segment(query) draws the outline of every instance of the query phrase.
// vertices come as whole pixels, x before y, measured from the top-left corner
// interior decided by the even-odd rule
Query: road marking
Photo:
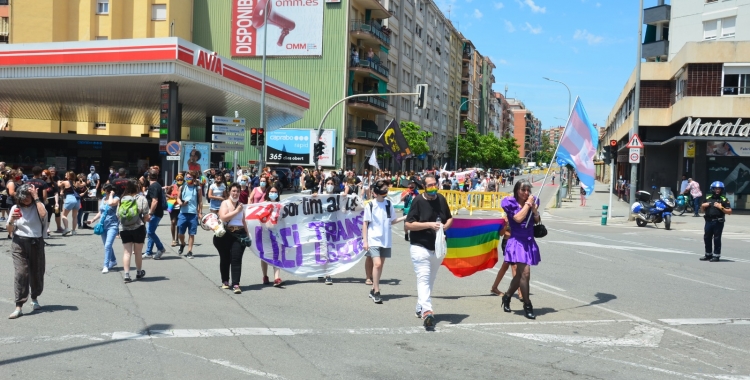
[[[714,287],[732,291],[737,290],[730,288],[724,287],[709,283],[696,280],[689,278],[678,276],[673,274],[665,273],[666,275],[694,282]]]
[[[542,285],[553,289],[559,291],[565,292],[565,290],[558,287],[553,286],[539,281],[534,281],[533,283],[536,285]]]
[[[287,336],[310,335],[337,334],[366,335],[399,335],[425,333],[424,327],[404,327],[402,328],[374,328],[321,330],[311,329],[267,328],[232,328],[210,329],[182,329],[160,330],[149,330],[145,332],[115,332],[111,334],[111,340],[129,340],[150,339],[173,338],[196,338],[219,337],[258,336]]]
[[[669,325],[675,326],[686,325],[714,325],[727,324],[750,325],[750,318],[689,318],[685,319],[660,319],[658,320]]]
[[[612,260],[605,258],[601,257],[591,254],[585,253],[580,251],[576,251],[577,253],[588,256],[593,257],[598,259],[607,261],[612,262]]]
[[[225,360],[217,359],[211,359],[197,355],[167,347],[155,344],[155,346],[165,350],[176,352],[185,355],[196,358],[215,364],[230,368],[248,374],[267,378],[272,379],[280,380],[284,380],[285,378],[279,375],[269,373],[251,368],[238,365]]]
[[[636,325],[624,338],[599,337],[572,335],[538,334],[516,333],[506,333],[509,335],[526,339],[548,343],[561,343],[569,345],[594,346],[605,347],[658,347],[663,335],[664,330],[644,325]]]
[[[616,250],[629,251],[647,251],[669,253],[685,254],[694,255],[694,253],[685,251],[662,248],[643,246],[628,246],[610,245],[591,242],[581,241],[545,241],[548,243],[563,244],[568,245],[581,246],[595,248],[612,249]]]

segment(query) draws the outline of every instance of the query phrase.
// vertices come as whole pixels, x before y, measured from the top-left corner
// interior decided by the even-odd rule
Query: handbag
[[[104,216],[109,210],[109,204],[106,204],[99,221],[95,226],[93,229],[93,233],[96,235],[102,235],[104,232],[104,228],[103,224]]]
[[[436,258],[441,261],[443,260],[447,252],[447,248],[444,231],[442,224],[440,228],[436,233],[435,252]]]
[[[542,238],[544,237],[549,233],[544,225],[540,223],[541,224],[536,224],[534,227],[534,237],[537,238]]]

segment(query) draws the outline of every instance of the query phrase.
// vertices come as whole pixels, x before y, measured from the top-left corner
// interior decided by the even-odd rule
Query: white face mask
[[[270,200],[275,201],[277,198],[278,200],[278,193],[269,193],[269,199],[272,199]]]
[[[113,174],[114,172],[114,170],[110,170],[110,174]]]
[[[326,190],[328,193],[332,193],[334,188],[334,186],[332,185],[326,185]]]
[[[235,203],[239,201],[239,196],[235,197],[231,197],[232,202],[236,202]]]

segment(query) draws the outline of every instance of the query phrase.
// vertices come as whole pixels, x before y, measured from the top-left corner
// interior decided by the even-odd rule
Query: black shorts
[[[140,244],[144,244],[146,236],[146,228],[144,224],[136,229],[132,230],[120,230],[120,237],[123,244],[131,243]]]
[[[172,212],[168,213],[170,214],[170,220],[173,221],[177,220],[179,216],[180,212],[180,209],[173,209]]]

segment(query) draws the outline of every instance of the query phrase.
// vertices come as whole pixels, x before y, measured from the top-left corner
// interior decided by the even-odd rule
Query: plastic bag
[[[442,224],[440,228],[436,233],[435,250],[435,254],[437,258],[442,261],[446,255],[447,251],[447,247],[444,230]]]

